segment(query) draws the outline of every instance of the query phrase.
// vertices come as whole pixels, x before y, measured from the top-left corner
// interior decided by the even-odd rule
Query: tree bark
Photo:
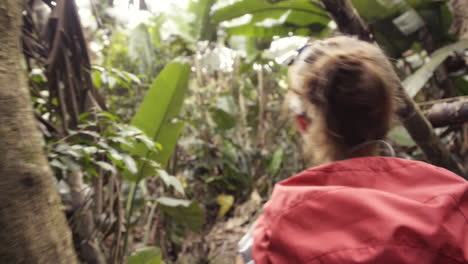
[[[468,98],[464,98],[464,99],[451,102],[443,102],[434,104],[429,110],[425,113],[428,119],[431,123],[433,127],[441,127],[458,124],[468,123]]]
[[[452,8],[453,14],[453,22],[451,28],[451,32],[459,37],[459,39],[468,39],[468,1],[464,0],[450,0],[449,2]]]
[[[397,89],[404,106],[398,112],[399,118],[415,142],[421,149],[425,155],[428,161],[436,165],[450,170],[462,176],[466,176],[465,168],[457,162],[456,158],[447,150],[435,133],[430,123],[420,110],[413,100],[408,96],[400,82]],[[344,33],[356,35],[362,40],[369,41],[372,37],[366,25],[356,12],[349,0],[321,0],[325,7],[337,24],[338,28]]]
[[[462,176],[466,177],[466,172],[461,164],[460,165],[453,156],[442,143],[440,139],[435,133],[432,126],[426,117],[422,113],[418,106],[414,102],[406,93],[401,85],[400,85],[398,89],[404,102],[404,106],[398,111],[399,118],[413,139],[424,153],[427,159],[432,163],[450,170]]]
[[[71,237],[71,233],[61,210],[61,202],[53,181],[53,176],[42,151],[41,140],[35,124],[34,115],[23,71],[21,67],[20,27],[23,0],[1,0],[0,5],[0,144],[2,148],[0,152],[0,263],[77,263]]]
[[[352,5],[351,1],[345,0],[323,0],[322,2],[326,11],[327,11],[336,23],[338,28],[340,32],[351,35],[356,35],[361,39],[369,42],[373,40],[373,37],[366,24],[358,14]]]

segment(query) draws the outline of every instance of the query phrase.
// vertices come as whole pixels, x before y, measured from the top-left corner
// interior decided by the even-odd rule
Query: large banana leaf
[[[282,10],[286,11],[288,10],[305,12],[326,18],[328,18],[328,16],[324,10],[319,6],[308,1],[301,0],[280,2],[274,4],[263,0],[243,0],[219,9],[214,12],[212,16],[213,21],[217,23],[224,21],[233,19],[242,16],[246,14],[252,14],[264,12],[273,12],[278,10]]]
[[[244,25],[228,28],[226,29],[230,35],[239,35],[248,37],[267,38],[275,36],[287,36],[291,33],[297,36],[308,36],[313,35],[313,32],[307,28],[290,27],[282,26],[265,27],[248,24],[249,25]],[[318,28],[317,32],[321,32],[324,27],[323,27],[319,29]]]
[[[327,14],[318,6],[308,1],[301,0],[272,3],[260,0],[243,0],[217,10],[213,13],[212,18],[214,22],[220,22],[230,20],[248,14],[252,15],[251,19],[245,24],[227,28],[229,34],[263,38],[278,36],[287,36],[291,33],[304,36],[317,35],[325,28],[330,20]]]
[[[214,41],[216,38],[216,25],[212,23],[211,18],[211,9],[215,2],[215,0],[200,0],[196,1],[191,1],[189,5],[189,11],[194,14],[196,19],[194,21],[191,25],[193,33],[196,39],[201,40],[209,40]]]
[[[185,93],[186,93],[190,71],[190,67],[188,63],[173,62],[167,65],[160,73],[152,84],[150,88],[132,121],[131,124],[140,129],[149,137],[162,145],[162,151],[156,153],[150,151],[145,144],[137,143],[129,152],[148,158],[161,164],[162,168],[165,166],[176,144],[178,138],[183,127],[183,122],[174,122],[180,111]],[[143,166],[141,161],[139,165],[141,171],[129,179],[132,180],[138,180],[152,172]]]

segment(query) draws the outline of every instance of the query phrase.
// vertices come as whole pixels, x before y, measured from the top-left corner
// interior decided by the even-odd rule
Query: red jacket
[[[258,219],[254,234],[253,256],[256,264],[279,263],[336,264],[367,263],[390,264],[424,264],[428,263],[437,264],[468,263],[468,184],[464,179],[444,169],[421,162],[411,161],[394,158],[374,157],[367,157],[340,161],[306,170],[276,185],[270,201],[265,205],[263,215]]]

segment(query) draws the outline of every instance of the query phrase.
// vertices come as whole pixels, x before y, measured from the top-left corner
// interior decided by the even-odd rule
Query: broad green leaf
[[[328,24],[330,20],[328,17],[312,15],[308,12],[307,12],[292,10],[287,17],[285,22],[287,23],[296,25],[300,27],[304,27],[312,25],[312,28],[316,27],[318,29],[319,25],[323,25],[323,29]]]
[[[272,158],[267,170],[268,170],[268,172],[274,175],[278,172],[281,166],[283,160],[284,154],[284,150],[280,147],[273,152]]]
[[[227,130],[232,128],[235,127],[236,123],[236,119],[225,111],[218,108],[214,108],[212,111],[212,117],[216,124],[219,129],[223,130]]]
[[[403,8],[407,6],[406,0],[401,1],[391,0],[351,0],[354,7],[358,12],[361,17],[369,23],[373,23],[379,20],[381,20],[396,14]]]
[[[315,15],[308,12],[286,9],[280,9],[276,10],[271,10],[261,11],[253,14],[251,19],[248,24],[266,27],[270,27],[276,25],[281,25],[285,23],[289,25],[293,25],[301,27],[305,27],[310,25],[319,24],[325,26],[330,22],[330,18],[322,16]]]
[[[243,0],[219,9],[213,13],[212,18],[215,23],[219,23],[219,22],[233,19],[241,16],[247,14],[253,14],[266,11],[273,12],[278,10],[282,10],[286,11],[288,10],[304,12],[310,13],[310,15],[314,15],[323,17],[328,19],[328,16],[324,10],[317,5],[313,4],[309,1],[302,1],[298,0],[294,1],[287,1],[279,2],[274,4],[267,1],[259,0]]]
[[[255,23],[263,22],[266,20],[279,20],[283,17],[287,15],[292,11],[288,9],[279,9],[277,10],[262,11],[260,12],[254,13],[252,17],[249,22],[250,23],[254,24]]]
[[[291,33],[295,32],[296,28],[289,26],[290,27],[279,25],[280,26],[266,27],[258,26],[250,24],[246,24],[248,25],[243,25],[234,27],[226,28],[227,32],[231,35],[239,35],[251,37],[265,38],[269,38],[275,36],[287,36]]]
[[[288,24],[282,25],[278,25],[270,27],[258,26],[253,24],[249,24],[233,27],[226,28],[227,32],[231,35],[240,35],[250,37],[265,38],[269,38],[277,36],[283,37],[288,36],[292,34],[298,36],[320,36],[325,28],[326,30],[326,25],[315,23],[317,24],[310,25],[306,27],[299,27],[292,25]]]
[[[220,9],[213,14],[213,19],[217,22],[227,20],[247,14],[253,14],[252,19],[246,24],[226,28],[230,35],[239,35],[251,37],[268,38],[275,36],[286,36],[293,34],[302,36],[319,35],[326,27],[330,19],[322,9],[315,5],[307,1],[284,1],[273,4],[266,1],[256,1],[244,0]]]
[[[468,48],[468,40],[463,40],[453,44],[443,47],[434,52],[431,57],[429,62],[424,65],[413,74],[405,79],[402,84],[410,97],[414,97],[423,87],[432,76],[439,65],[444,62],[446,58],[455,52],[460,52]]]
[[[189,11],[195,15],[194,23],[191,24],[193,32],[192,34],[199,40],[210,40],[212,41],[216,39],[216,26],[212,23],[210,15],[211,13],[211,9],[213,5],[216,1],[214,0],[198,0],[196,1],[191,1],[189,5]]]
[[[182,200],[171,198],[160,198],[157,200],[160,205],[160,210],[170,217],[174,221],[191,230],[195,232],[200,232],[205,220],[203,211],[200,207],[198,201],[192,201]]]
[[[177,144],[178,138],[184,127],[185,123],[181,122],[171,123],[167,124],[162,127],[159,136],[154,140],[162,143],[162,148],[159,152],[155,153],[153,152],[149,157],[153,160],[161,164],[161,167],[165,167]]]
[[[127,260],[127,264],[161,264],[162,262],[162,254],[161,250],[157,247],[147,247],[138,250],[131,255]]]
[[[222,194],[217,197],[217,202],[220,207],[217,216],[218,219],[222,218],[230,209],[232,206],[234,202],[234,198],[232,195],[228,195]]]
[[[164,170],[158,170],[158,173],[163,182],[167,185],[165,186],[172,186],[178,192],[183,195],[185,195],[184,189],[180,181],[174,176],[170,175]]]
[[[161,152],[151,155],[151,159],[158,162],[164,167],[173,151],[180,133],[183,127],[183,122],[172,122],[173,119],[177,117],[180,111],[185,93],[186,93],[190,71],[190,67],[188,63],[173,62],[167,65],[160,73],[151,86],[137,112],[132,120],[132,125],[143,131],[151,140],[161,143],[163,148]],[[134,148],[128,149],[132,153],[143,157],[148,156],[149,152],[148,147],[141,142],[136,144]],[[148,176],[144,170],[143,176]]]

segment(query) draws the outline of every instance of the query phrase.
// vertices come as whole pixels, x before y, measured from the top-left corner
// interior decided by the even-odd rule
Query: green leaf
[[[135,161],[131,156],[127,155],[123,155],[123,161],[128,171],[132,174],[136,174],[138,170],[137,171],[137,166]]]
[[[233,144],[230,140],[226,139],[224,141],[224,147],[222,150],[223,155],[222,157],[224,161],[230,161],[234,163],[238,163],[239,159],[238,157],[238,153],[242,151],[241,149],[242,148],[237,145]]]
[[[46,83],[47,81],[47,79],[42,70],[35,68],[37,69],[32,69],[30,75],[31,80],[35,82],[36,83]]]
[[[358,12],[361,17],[369,23],[373,23],[379,20],[381,20],[396,14],[403,8],[407,6],[405,0],[401,1],[389,0],[351,0],[354,7]]]
[[[222,194],[217,196],[217,202],[220,207],[217,216],[218,219],[222,218],[229,210],[232,206],[234,202],[234,197],[235,196]]]
[[[312,15],[311,16],[310,12],[307,12],[292,10],[287,17],[285,22],[289,24],[293,24],[298,26],[300,27],[304,27],[312,25],[321,25],[324,27],[323,28],[327,26],[330,21],[330,18],[328,17]]]
[[[227,130],[232,128],[235,127],[236,123],[236,119],[226,112],[218,108],[214,108],[212,111],[212,116],[218,128],[222,130]]]
[[[94,163],[98,164],[97,165],[103,169],[111,172],[114,173],[116,172],[114,167],[110,164],[106,162],[102,161],[98,161]]]
[[[162,148],[159,152],[155,153],[153,152],[149,157],[153,160],[159,163],[164,168],[167,163],[177,144],[177,141],[186,123],[180,122],[176,122],[174,123],[169,123],[162,127],[159,136],[154,141],[161,142]]]
[[[142,143],[146,146],[148,150],[152,151],[156,151],[157,150],[156,145],[157,144],[145,135],[143,134],[141,134],[139,135],[134,136],[135,139]]]
[[[128,149],[132,153],[144,157],[150,154],[152,159],[159,163],[164,167],[173,151],[180,133],[183,127],[183,122],[171,122],[179,114],[188,85],[188,80],[190,73],[190,65],[187,63],[174,62],[167,65],[160,73],[151,86],[137,112],[131,121],[132,125],[140,129],[151,139],[156,142],[160,142],[163,147],[162,151],[152,154],[146,145],[140,142],[136,144],[134,148]],[[144,171],[142,176],[147,176]]]
[[[211,21],[210,12],[211,14],[211,9],[213,5],[216,1],[214,0],[200,0],[196,1],[190,1],[189,7],[189,11],[195,15],[195,18],[191,24],[193,32],[192,33],[195,38],[199,40],[209,40],[213,41],[216,37],[216,26]]]
[[[205,220],[204,219],[204,212],[200,207],[198,201],[191,201],[175,199],[173,198],[164,197],[156,200],[160,205],[161,211],[172,218],[172,220],[193,231],[194,232],[200,232]]]
[[[238,35],[262,38],[269,38],[275,36],[287,36],[294,32],[295,35],[308,36],[313,35],[318,36],[327,26],[330,20],[327,16],[318,15],[312,12],[316,6],[308,4],[303,1],[289,2],[285,2],[274,4],[262,3],[251,1],[247,5],[252,8],[253,18],[246,24],[227,28],[228,33],[232,35]],[[252,7],[257,5],[262,6],[257,8]],[[236,2],[233,6],[238,5]],[[311,5],[314,8],[310,9]]]
[[[118,120],[118,117],[106,111],[102,111],[98,113],[97,114],[98,117],[102,117],[112,120]]]
[[[100,138],[100,134],[94,131],[84,130],[81,131],[80,130],[78,134],[85,134],[91,136],[95,138]]]
[[[127,264],[158,264],[162,263],[162,254],[161,250],[157,247],[147,247],[138,250],[128,257]]]
[[[404,146],[411,147],[415,145],[415,143],[404,127],[400,125],[401,126],[397,126],[390,130],[388,137],[392,140],[399,145]]]
[[[101,88],[102,81],[101,76],[101,72],[97,70],[93,70],[92,73],[92,81],[95,87],[99,89],[100,88]]]
[[[219,22],[233,19],[242,16],[246,14],[253,14],[261,12],[273,12],[279,10],[283,10],[285,11],[290,10],[295,11],[306,12],[312,15],[320,16],[328,19],[328,16],[324,10],[317,5],[311,3],[311,1],[295,0],[297,1],[284,1],[273,4],[267,1],[257,0],[243,0],[219,9],[213,13],[212,18],[215,23],[219,23]]]
[[[60,169],[61,171],[65,171],[69,168],[68,167],[58,160],[56,159],[54,159],[50,161],[49,164],[53,167]]]
[[[135,83],[140,85],[141,84],[141,80],[135,75],[131,73],[127,72],[123,72],[123,73],[127,78],[128,81],[132,81],[135,82]]]
[[[468,48],[468,40],[463,40],[453,44],[443,47],[434,52],[431,57],[429,62],[424,65],[413,74],[405,79],[402,84],[410,97],[414,97],[424,86],[427,82],[433,75],[435,70],[437,69],[440,64],[444,62],[446,58],[455,52],[460,52]]]
[[[164,170],[158,170],[158,173],[163,182],[167,185],[165,186],[170,186],[174,187],[174,189],[180,193],[180,194],[185,195],[184,189],[180,181],[174,176],[170,175]]]
[[[281,166],[284,156],[284,150],[280,147],[273,152],[272,159],[268,167],[268,172],[274,175],[278,172]]]
[[[312,31],[310,28],[289,26],[277,25],[279,26],[265,27],[248,24],[246,25],[243,25],[234,27],[226,28],[227,32],[231,35],[239,35],[251,37],[266,38],[270,38],[276,36],[289,36],[291,33],[298,36],[305,36],[316,35],[314,36],[320,35],[321,31],[325,28],[325,26],[318,24],[316,28]]]

